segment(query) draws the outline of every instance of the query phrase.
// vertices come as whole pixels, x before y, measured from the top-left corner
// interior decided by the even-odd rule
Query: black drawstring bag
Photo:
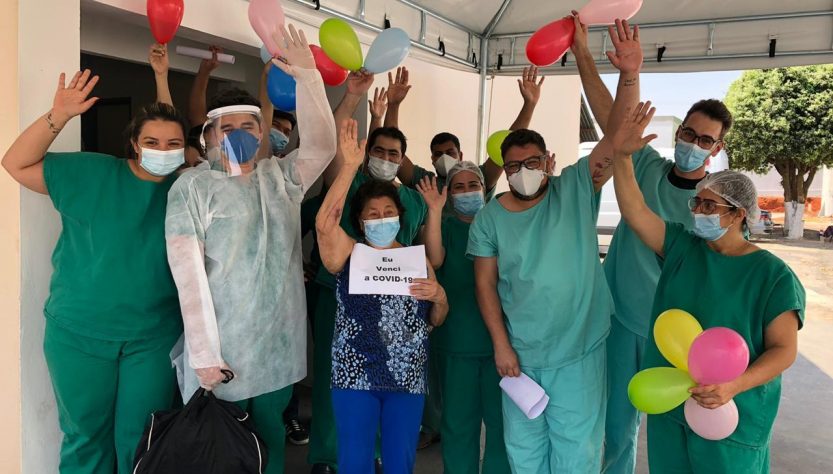
[[[267,465],[267,451],[264,443],[254,430],[248,414],[233,403],[217,399],[212,392],[199,388],[183,409],[153,413],[136,452],[133,474],[261,474]]]

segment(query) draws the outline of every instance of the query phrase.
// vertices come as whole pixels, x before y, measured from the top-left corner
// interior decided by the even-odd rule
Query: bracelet
[[[52,111],[50,111],[45,118],[48,124],[50,131],[54,134],[58,134],[62,129],[55,126],[54,122],[52,120]]]

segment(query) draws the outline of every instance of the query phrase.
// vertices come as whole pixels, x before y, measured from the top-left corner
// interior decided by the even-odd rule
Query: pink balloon
[[[689,373],[696,382],[703,385],[721,384],[732,381],[745,372],[749,362],[749,350],[745,340],[738,333],[731,329],[723,327],[714,327],[704,331],[695,339],[690,348],[688,358]]]
[[[739,417],[737,406],[733,400],[715,409],[709,409],[701,407],[695,400],[690,398],[685,402],[684,411],[686,420],[690,428],[698,435],[705,439],[716,441],[724,439],[730,436],[737,428]]]
[[[279,55],[280,50],[272,35],[285,23],[285,15],[279,0],[250,0],[248,11],[248,15],[250,23],[254,30],[266,47],[270,54],[274,57]]]
[[[579,11],[579,16],[583,24],[588,25],[604,25],[613,24],[616,19],[631,19],[640,9],[644,0],[592,0]]]

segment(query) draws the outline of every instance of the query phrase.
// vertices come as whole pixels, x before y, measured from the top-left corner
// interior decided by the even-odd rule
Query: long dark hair
[[[349,216],[350,221],[355,231],[359,237],[364,238],[364,234],[361,224],[361,215],[367,202],[372,199],[384,197],[391,198],[398,210],[400,220],[405,215],[405,208],[400,199],[396,186],[392,183],[373,179],[360,186],[357,190],[350,203],[351,206]]]
[[[182,129],[183,138],[187,137],[188,126],[184,117],[172,106],[164,103],[156,102],[145,106],[141,110],[131,121],[125,130],[126,142],[126,156],[130,159],[136,159],[137,156],[133,147],[133,143],[137,142],[140,134],[144,126],[147,122],[157,120],[177,123]]]

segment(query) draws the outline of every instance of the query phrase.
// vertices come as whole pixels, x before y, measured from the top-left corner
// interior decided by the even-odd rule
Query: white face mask
[[[516,173],[508,177],[508,181],[513,190],[526,197],[535,195],[541,189],[541,183],[545,176],[544,171],[539,169],[534,170],[530,170],[522,166],[521,169]]]
[[[434,166],[436,170],[438,175],[442,177],[446,177],[448,172],[452,167],[458,163],[458,160],[454,158],[447,154],[443,154],[434,162]]]
[[[396,176],[400,165],[398,164],[372,156],[370,156],[367,166],[368,171],[371,176],[377,180],[389,182],[393,180]]]

